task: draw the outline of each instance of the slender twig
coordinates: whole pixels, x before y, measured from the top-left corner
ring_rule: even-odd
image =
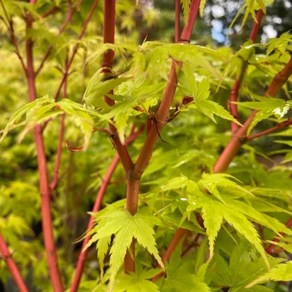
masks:
[[[41,14],[42,19],[43,18],[47,18],[46,17],[56,14],[55,13],[60,11],[60,7],[56,6],[53,7],[47,11]]]
[[[189,245],[183,250],[181,255],[182,257],[187,254],[190,250],[191,249],[194,247],[196,247],[198,245],[198,241],[201,235],[200,233],[197,233],[195,237]]]
[[[246,136],[248,129],[255,117],[258,111],[253,111],[248,118],[241,128],[232,136],[229,142],[219,157],[217,161],[214,166],[213,171],[216,172],[222,172],[226,170],[238,151],[241,146],[246,140]],[[270,97],[275,96],[285,83],[288,79],[292,73],[292,55],[290,59],[286,65],[274,78],[266,92],[265,95]]]
[[[64,291],[61,276],[58,265],[56,248],[54,240],[51,210],[51,195],[47,170],[47,165],[42,127],[39,125],[34,126],[34,137],[36,148],[38,165],[39,181],[40,185],[41,201],[42,223],[44,240],[47,257],[47,261],[51,283],[55,291]],[[27,69],[26,73],[28,85],[29,100],[33,101],[37,98],[37,94],[35,80],[35,76],[33,54],[33,42],[31,38],[27,38],[26,43],[26,47]],[[27,12],[26,21],[26,26],[27,36],[33,25],[33,17]],[[32,5],[36,1],[31,1]]]
[[[26,285],[24,280],[21,275],[19,269],[14,260],[12,256],[4,239],[0,233],[0,250],[2,257],[2,258],[5,262],[6,263],[15,282],[17,287],[18,287],[19,291],[24,292],[28,292],[29,290]]]
[[[119,161],[119,156],[120,155],[116,154],[113,159],[102,181],[102,183],[99,189],[94,206],[91,212],[96,212],[100,210],[102,201],[113,174],[116,168]],[[78,291],[78,289],[84,268],[85,263],[88,252],[88,249],[85,249],[85,247],[89,241],[92,236],[88,235],[84,240],[82,244],[81,251],[79,255],[74,276],[70,291],[74,292]],[[126,145],[128,145],[134,141],[142,132],[145,126],[141,126],[136,132],[133,128],[130,136],[126,140]],[[94,224],[94,217],[91,216],[88,223],[86,234],[90,232]]]
[[[64,32],[68,24],[70,24],[71,21],[74,14],[75,10],[73,9],[72,0],[68,0],[68,7],[67,14],[63,23],[59,30],[59,34],[60,34]]]
[[[60,127],[60,131],[58,145],[56,159],[54,170],[53,178],[51,184],[50,183],[50,188],[52,191],[55,190],[58,184],[59,178],[59,174],[61,159],[62,149],[64,137],[65,129],[65,113],[64,115],[63,113]]]
[[[68,56],[68,61],[66,65],[65,71],[62,78],[55,95],[55,100],[57,100],[59,96],[63,86],[67,78],[68,78],[69,72],[70,69],[76,54],[80,46],[80,43],[78,42],[74,47],[71,55],[70,58]],[[80,33],[78,37],[78,40],[80,41],[83,37],[84,36],[90,20],[91,20],[93,14],[98,3],[98,0],[95,0],[92,5],[89,12],[87,17],[84,22]]]
[[[63,23],[59,29],[59,35],[63,33],[68,25],[69,24],[70,24],[73,17],[74,13],[76,10],[77,9],[74,9],[72,4],[72,0],[68,0],[68,7],[67,14]],[[42,69],[44,65],[51,53],[53,49],[53,46],[50,46],[47,50],[40,63],[38,68],[36,70],[36,75],[38,75]]]
[[[228,103],[230,112],[233,117],[237,120],[239,120],[239,115],[238,108],[236,103],[238,99],[238,94],[245,74],[248,66],[248,60],[243,60],[241,70],[238,78],[235,82],[230,94]],[[252,29],[249,38],[252,42],[255,42],[261,23],[264,13],[262,10],[258,10],[256,16],[256,20],[254,21]],[[238,130],[239,126],[238,124],[232,121],[231,124],[231,131],[233,134]]]
[[[274,132],[279,131],[279,130],[284,128],[287,127],[292,124],[292,119],[288,119],[288,120],[281,123],[271,128],[261,132],[248,136],[247,136],[246,140],[249,141],[253,140],[260,137],[267,135]]]
[[[189,232],[188,230],[182,228],[178,228],[180,229],[177,229],[172,239],[162,257],[162,260],[165,264],[165,262],[169,262],[171,256],[174,251],[179,243]],[[160,279],[165,273],[163,271],[161,272],[152,278],[153,281],[156,281]]]
[[[266,252],[272,255],[278,254],[284,249],[280,248],[278,249],[280,250],[275,251],[276,243],[278,243],[280,241],[280,237],[279,236],[275,237],[272,241],[274,243],[272,243],[268,246],[267,246],[265,250],[266,250]],[[292,218],[290,218],[286,224],[287,229],[292,227]],[[283,233],[279,233],[282,235],[283,235]]]
[[[19,60],[21,65],[24,72],[26,72],[26,68],[25,63],[19,48],[18,46],[18,42],[15,35],[14,28],[14,24],[12,18],[9,18],[9,16],[2,0],[0,0],[0,2],[4,15],[5,18],[7,22],[6,25],[10,35],[11,41],[15,49],[15,52]]]
[[[75,292],[79,290],[78,289],[84,268],[85,263],[88,252],[88,249],[84,249],[92,236],[87,236],[83,241],[80,254],[79,255],[72,284],[70,290],[71,292]],[[107,187],[119,161],[119,157],[117,153],[113,159],[104,177],[101,185],[99,189],[95,203],[92,212],[96,212],[100,210],[102,201],[106,191]],[[88,234],[91,229],[93,228],[94,224],[94,217],[91,216],[88,224],[86,233]]]

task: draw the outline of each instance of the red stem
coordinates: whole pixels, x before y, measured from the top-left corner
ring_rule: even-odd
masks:
[[[246,138],[247,141],[250,141],[265,135],[267,135],[274,132],[279,131],[279,130],[288,126],[292,124],[292,119],[288,119],[288,120],[281,123],[267,130],[260,132],[256,134],[251,135]]]
[[[176,62],[173,60],[169,76],[169,79],[163,94],[161,102],[157,111],[155,114],[156,123],[150,123],[149,130],[146,139],[136,163],[130,170],[128,173],[127,190],[127,203],[126,207],[131,214],[136,214],[138,207],[138,200],[140,179],[146,167],[150,160],[154,146],[159,136],[159,133],[165,125],[167,121],[167,117],[175,92],[177,86],[176,67]],[[181,42],[189,42],[194,24],[198,13],[200,1],[192,0],[190,8],[190,13],[189,18],[184,27],[181,37]],[[125,273],[134,272],[135,268],[135,260],[131,257],[131,253],[135,257],[134,246],[134,242],[132,245],[132,252],[127,253],[124,264]]]
[[[52,181],[50,185],[50,188],[52,191],[55,190],[58,184],[59,178],[59,174],[61,159],[62,149],[65,131],[65,113],[64,115],[63,113],[60,127],[60,131],[58,144],[56,160],[53,177]]]
[[[165,252],[162,257],[162,261],[164,262],[168,262],[174,250],[183,237],[189,233],[189,231],[185,229],[179,228],[176,232],[172,240],[168,246],[167,250]]]
[[[82,244],[81,251],[78,259],[72,284],[70,290],[72,292],[77,292],[81,279],[86,259],[89,249],[84,249],[87,244],[91,238],[91,236],[87,236],[84,240]],[[102,201],[106,190],[112,176],[114,172],[119,161],[119,156],[116,154],[113,159],[104,177],[103,181],[99,190],[97,196],[92,212],[96,212],[100,210]],[[94,217],[91,216],[88,224],[86,234],[87,232],[88,234],[94,225]]]
[[[172,254],[181,240],[189,233],[189,230],[184,229],[182,228],[178,228],[170,243],[167,248],[162,257],[162,260],[164,263],[169,261],[170,258]],[[164,272],[160,272],[160,273],[153,277],[152,280],[155,281],[159,280],[164,274]]]
[[[152,154],[153,148],[160,134],[158,134],[165,125],[167,121],[167,115],[169,111],[175,92],[177,86],[176,67],[176,62],[173,60],[169,76],[169,79],[163,94],[162,99],[156,114],[156,118],[157,124],[152,123],[149,130],[148,135],[141,151],[136,163],[134,173],[135,171],[135,177],[140,177],[144,171],[145,168],[149,162]],[[191,37],[192,31],[199,9],[200,1],[196,0],[192,0],[190,10],[190,14],[187,22],[184,27],[181,37],[181,42],[189,42]]]
[[[62,25],[59,30],[59,35],[64,32],[66,28],[71,21],[76,10],[74,8],[73,10],[72,1],[70,0],[68,0],[68,9],[66,17]],[[44,65],[51,53],[53,48],[53,46],[50,46],[45,54],[42,59],[38,68],[36,69],[35,74],[38,75],[42,69]]]
[[[96,212],[100,210],[102,201],[106,190],[110,182],[112,176],[116,168],[119,161],[119,155],[115,155],[105,175],[100,188],[98,192],[94,206],[91,212]],[[91,238],[91,236],[88,236],[84,239],[77,263],[75,273],[71,287],[69,292],[74,292],[78,291],[78,289],[81,279],[86,259],[89,249],[84,249],[87,244]],[[144,127],[142,127],[135,132],[133,131],[126,141],[127,145],[133,142],[143,131]],[[94,217],[90,217],[86,232],[88,234],[91,230],[94,224]]]
[[[103,38],[103,42],[113,44],[115,41],[115,0],[104,0],[104,17]],[[113,124],[109,124],[109,128],[110,136],[111,140],[119,155],[121,162],[126,173],[133,167],[133,162],[128,152],[126,145],[122,144],[118,135],[117,130]],[[114,50],[109,50],[104,53],[103,58],[102,65],[103,69],[103,73],[110,73],[113,65],[114,57]],[[115,105],[115,101],[105,95],[104,99],[107,104],[111,106]]]
[[[248,129],[252,122],[257,112],[258,111],[253,111],[248,118],[241,128],[232,136],[229,142],[221,154],[214,166],[213,172],[222,172],[226,170],[238,151],[241,146],[246,140],[246,136]],[[275,96],[282,87],[292,73],[292,55],[290,59],[286,65],[274,78],[272,82],[264,95],[268,96]]]
[[[238,95],[246,70],[248,66],[248,62],[246,59],[244,62],[243,60],[241,71],[239,77],[235,82],[230,94],[229,99],[229,109],[231,114],[235,119],[239,120],[239,115],[237,105],[236,103],[238,99]],[[261,23],[264,13],[262,10],[258,10],[256,16],[256,21],[254,21],[252,29],[249,38],[253,43],[257,40],[256,39]],[[231,132],[234,133],[239,129],[239,125],[235,122],[231,122]]]
[[[56,247],[54,241],[51,211],[51,196],[47,171],[47,166],[42,128],[39,124],[34,127],[34,138],[36,147],[38,166],[38,170],[40,181],[41,204],[42,220],[43,233],[47,258],[47,262],[52,285],[55,291],[64,291],[60,272],[58,267]],[[27,77],[29,97],[31,101],[35,100],[37,97],[35,82],[35,75],[33,59],[33,42],[31,38],[26,39],[27,70]],[[32,29],[33,21],[32,15],[28,14],[26,19],[27,33]],[[35,3],[33,0],[31,3]]]
[[[9,250],[7,244],[1,234],[0,237],[0,251],[2,255],[2,258],[6,263],[15,282],[20,292],[27,292],[29,291],[26,285],[24,280],[21,275],[19,270],[18,267],[13,259],[12,255]]]
[[[264,14],[263,10],[258,10],[256,16],[256,20],[253,24],[253,25],[249,38],[254,44],[256,41],[257,36],[261,25],[262,19],[264,15]]]
[[[4,14],[4,18],[3,18],[5,25],[6,25],[10,35],[11,41],[13,45],[15,48],[15,52],[18,57],[24,72],[26,72],[26,67],[22,56],[19,49],[17,40],[16,39],[14,31],[14,27],[12,18],[10,19],[6,9],[2,0],[0,0],[0,3]],[[5,22],[5,18],[7,22],[6,24]]]
[[[74,47],[70,58],[68,58],[68,63],[67,61],[65,71],[64,73],[58,88],[55,95],[55,100],[57,100],[59,96],[63,86],[67,79],[69,74],[69,71],[70,69],[76,54],[79,48],[80,44],[78,42]],[[81,40],[85,34],[88,24],[92,17],[96,7],[98,3],[98,0],[95,0],[92,5],[90,9],[89,13],[86,19],[83,24],[81,31],[79,35],[78,40]]]
[[[200,4],[200,0],[192,0],[190,7],[190,14],[188,20],[188,21],[185,25],[181,35],[181,41],[191,42],[190,41],[190,40],[192,32],[197,16]]]

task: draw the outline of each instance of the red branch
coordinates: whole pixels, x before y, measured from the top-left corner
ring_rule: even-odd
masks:
[[[149,131],[136,163],[132,169],[128,172],[127,189],[127,202],[126,206],[128,211],[132,214],[136,214],[138,207],[138,200],[140,179],[145,169],[151,158],[154,146],[157,141],[160,132],[167,122],[167,116],[177,87],[176,64],[173,60],[170,72],[168,82],[163,93],[162,99],[158,109],[155,115],[156,122],[149,125]],[[190,8],[190,12],[188,20],[184,27],[181,37],[181,42],[189,42],[191,37],[193,27],[198,13],[200,1],[192,0]],[[135,262],[131,255],[131,253],[134,257],[134,253],[132,249],[132,253],[128,252],[125,259],[124,268],[125,272],[133,272],[135,269]]]
[[[246,70],[248,66],[248,61],[246,60],[244,61],[243,61],[241,70],[240,74],[238,78],[235,82],[230,94],[228,103],[230,112],[235,119],[239,120],[239,115],[237,105],[236,103],[238,99],[238,95]],[[261,23],[264,13],[262,10],[258,10],[256,16],[256,21],[254,21],[252,29],[249,38],[252,42],[255,42]],[[234,122],[231,122],[231,132],[234,133],[238,130],[239,126],[239,125]]]
[[[59,35],[64,32],[67,26],[71,21],[73,17],[75,10],[74,8],[73,10],[72,1],[70,0],[68,0],[68,9],[67,14],[64,21],[59,30]],[[42,69],[44,65],[51,53],[53,48],[53,46],[50,46],[47,50],[47,51],[43,57],[38,68],[37,67],[36,72],[35,74],[38,75]]]
[[[88,252],[89,249],[84,249],[91,238],[91,236],[87,236],[83,241],[80,254],[78,259],[74,277],[73,280],[70,290],[72,292],[77,292],[80,282],[84,268],[85,263]],[[102,201],[106,190],[112,176],[114,172],[119,161],[119,156],[116,154],[113,159],[105,175],[100,188],[98,192],[97,196],[92,212],[96,212],[100,210]],[[88,234],[93,227],[94,225],[94,217],[91,216],[88,224],[86,233]]]
[[[55,100],[57,100],[64,85],[68,77],[70,69],[76,54],[80,46],[80,45],[78,42],[74,47],[70,58],[68,58],[68,62],[66,62],[65,71],[63,74],[63,78],[62,78],[58,88],[55,95]],[[86,19],[83,24],[81,31],[79,35],[78,40],[81,40],[84,36],[90,20],[91,20],[92,17],[96,7],[98,3],[98,0],[95,0],[92,5],[90,9],[89,13]]]
[[[158,134],[165,125],[167,121],[167,115],[169,111],[175,92],[177,84],[176,70],[175,65],[176,67],[175,61],[173,61],[169,76],[169,79],[163,94],[162,99],[155,117],[157,121],[157,124],[152,123],[148,135],[135,165],[135,176],[141,176],[143,172],[151,157],[154,145],[158,138]],[[181,41],[185,42],[189,42],[194,24],[196,19],[199,7],[200,1],[193,0],[191,4],[189,17],[188,21],[185,25],[183,31],[181,35]]]
[[[64,115],[63,113],[60,127],[60,131],[58,144],[56,160],[53,177],[52,181],[50,185],[50,188],[52,191],[55,190],[58,184],[59,178],[59,174],[61,159],[62,149],[65,131],[65,113]]]
[[[9,18],[9,16],[2,0],[0,0],[0,4],[2,8],[4,15],[5,18],[7,22],[6,24],[4,20],[4,22],[7,27],[9,34],[10,34],[11,42],[13,45],[15,49],[15,52],[19,60],[23,70],[26,72],[26,67],[21,53],[20,52],[18,45],[18,42],[16,38],[14,30],[14,26],[12,18]]]
[[[189,231],[185,229],[179,228],[176,232],[172,240],[168,246],[167,250],[165,252],[162,257],[162,261],[164,262],[168,262],[170,258],[173,251],[176,247],[183,237],[189,233]]]
[[[104,0],[104,19],[103,36],[103,40],[104,44],[108,43],[113,44],[115,41],[115,0]],[[126,173],[132,168],[133,162],[127,150],[126,145],[122,144],[118,135],[117,130],[113,124],[109,124],[109,128],[110,136],[111,140],[119,155],[121,162]],[[110,73],[113,65],[114,57],[114,50],[109,50],[104,53],[103,58],[102,65],[103,69],[103,73]],[[107,104],[111,106],[115,105],[115,101],[105,95],[104,99]]]
[[[18,267],[13,259],[12,255],[9,250],[7,245],[3,237],[0,234],[0,251],[2,255],[2,258],[6,263],[15,282],[20,292],[27,292],[29,291],[26,285],[24,280],[21,275],[19,270]]]
[[[221,154],[214,166],[213,172],[222,172],[226,170],[238,151],[241,146],[246,140],[246,136],[248,129],[252,122],[257,112],[258,111],[253,111],[248,118],[241,128],[232,136],[229,142]],[[282,87],[292,73],[292,56],[287,64],[274,78],[272,82],[264,95],[268,96],[275,96]]]
[[[100,210],[102,201],[106,190],[110,182],[112,176],[116,168],[119,161],[119,155],[116,154],[113,159],[103,179],[102,183],[98,192],[94,206],[91,212],[97,212]],[[84,240],[82,244],[81,251],[77,263],[75,273],[72,284],[70,290],[72,292],[78,291],[78,289],[84,268],[85,262],[89,249],[85,249],[85,247],[91,238],[91,236],[89,235]],[[144,127],[142,127],[135,132],[133,131],[126,141],[126,145],[132,143],[143,131]],[[89,234],[94,224],[94,217],[91,216],[87,227],[86,234]]]
[[[271,128],[261,132],[251,135],[246,138],[247,141],[250,141],[265,135],[267,135],[274,132],[278,131],[283,128],[287,127],[292,124],[292,119],[288,119],[288,120],[281,123]]]
[[[58,267],[56,247],[54,241],[51,211],[51,196],[48,177],[45,149],[42,127],[39,125],[34,126],[34,138],[36,147],[38,166],[38,170],[40,182],[41,203],[42,221],[43,233],[47,257],[47,262],[52,285],[55,291],[64,291],[60,272]],[[26,43],[27,69],[26,73],[28,85],[29,100],[33,101],[37,98],[37,94],[35,82],[35,75],[33,57],[33,42],[31,38],[27,38]],[[28,36],[33,24],[33,19],[31,15],[27,13],[26,22],[26,30]],[[34,1],[30,2],[34,4]]]

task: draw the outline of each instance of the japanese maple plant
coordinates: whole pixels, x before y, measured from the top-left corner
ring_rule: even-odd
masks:
[[[203,19],[206,0],[174,0],[174,42],[141,39],[141,25],[147,28],[157,16],[149,1],[124,1],[40,0],[20,1],[0,0],[2,78],[1,83],[1,150],[4,158],[1,162],[0,225],[1,279],[6,285],[11,278],[20,291],[265,291],[287,291],[292,280],[291,245],[292,210],[291,149],[292,124],[291,113],[292,35],[287,32],[264,43],[260,41],[261,25],[265,18],[266,8],[273,1],[245,0],[232,24],[239,23],[242,31],[248,29],[246,23],[252,23],[249,39],[244,39],[237,52],[227,46],[199,45],[193,37],[197,22]]]

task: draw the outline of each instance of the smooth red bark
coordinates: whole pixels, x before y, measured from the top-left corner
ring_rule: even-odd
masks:
[[[119,161],[119,157],[117,153],[113,159],[104,177],[100,188],[98,192],[97,196],[92,212],[96,212],[100,210],[102,201],[105,194],[105,192],[110,182],[110,180],[117,166]],[[77,263],[73,280],[70,290],[72,292],[77,292],[81,279],[84,268],[85,263],[88,252],[88,249],[84,249],[91,238],[91,236],[87,236],[83,241],[80,254]],[[91,216],[89,220],[86,233],[89,233],[92,228],[94,225],[94,217]]]
[[[246,141],[246,137],[248,129],[252,122],[257,112],[258,111],[253,111],[248,118],[241,128],[239,128],[236,132],[231,138],[229,142],[219,157],[217,161],[214,166],[213,171],[216,172],[224,172],[229,166],[231,162],[237,153],[242,144]],[[276,95],[288,79],[292,73],[292,56],[289,61],[285,67],[275,76],[272,82],[264,95],[272,97]]]
[[[56,247],[54,241],[51,211],[51,196],[49,184],[49,180],[47,170],[47,166],[44,142],[42,126],[36,125],[34,128],[34,137],[36,148],[38,165],[39,185],[41,196],[41,205],[42,221],[43,233],[50,279],[54,290],[59,292],[64,291],[61,276],[58,265]],[[31,38],[26,39],[26,47],[27,69],[26,73],[27,77],[29,99],[32,101],[37,98],[37,94],[35,82],[35,74],[33,56],[33,42]],[[29,13],[26,18],[27,34],[32,29],[33,23],[33,18]]]
[[[16,264],[13,258],[3,237],[0,234],[0,250],[2,257],[2,258],[6,263],[6,264],[10,271],[11,275],[13,278],[15,282],[17,287],[18,287],[19,291],[23,292],[27,292],[29,291],[25,282],[21,275],[17,265]]]

